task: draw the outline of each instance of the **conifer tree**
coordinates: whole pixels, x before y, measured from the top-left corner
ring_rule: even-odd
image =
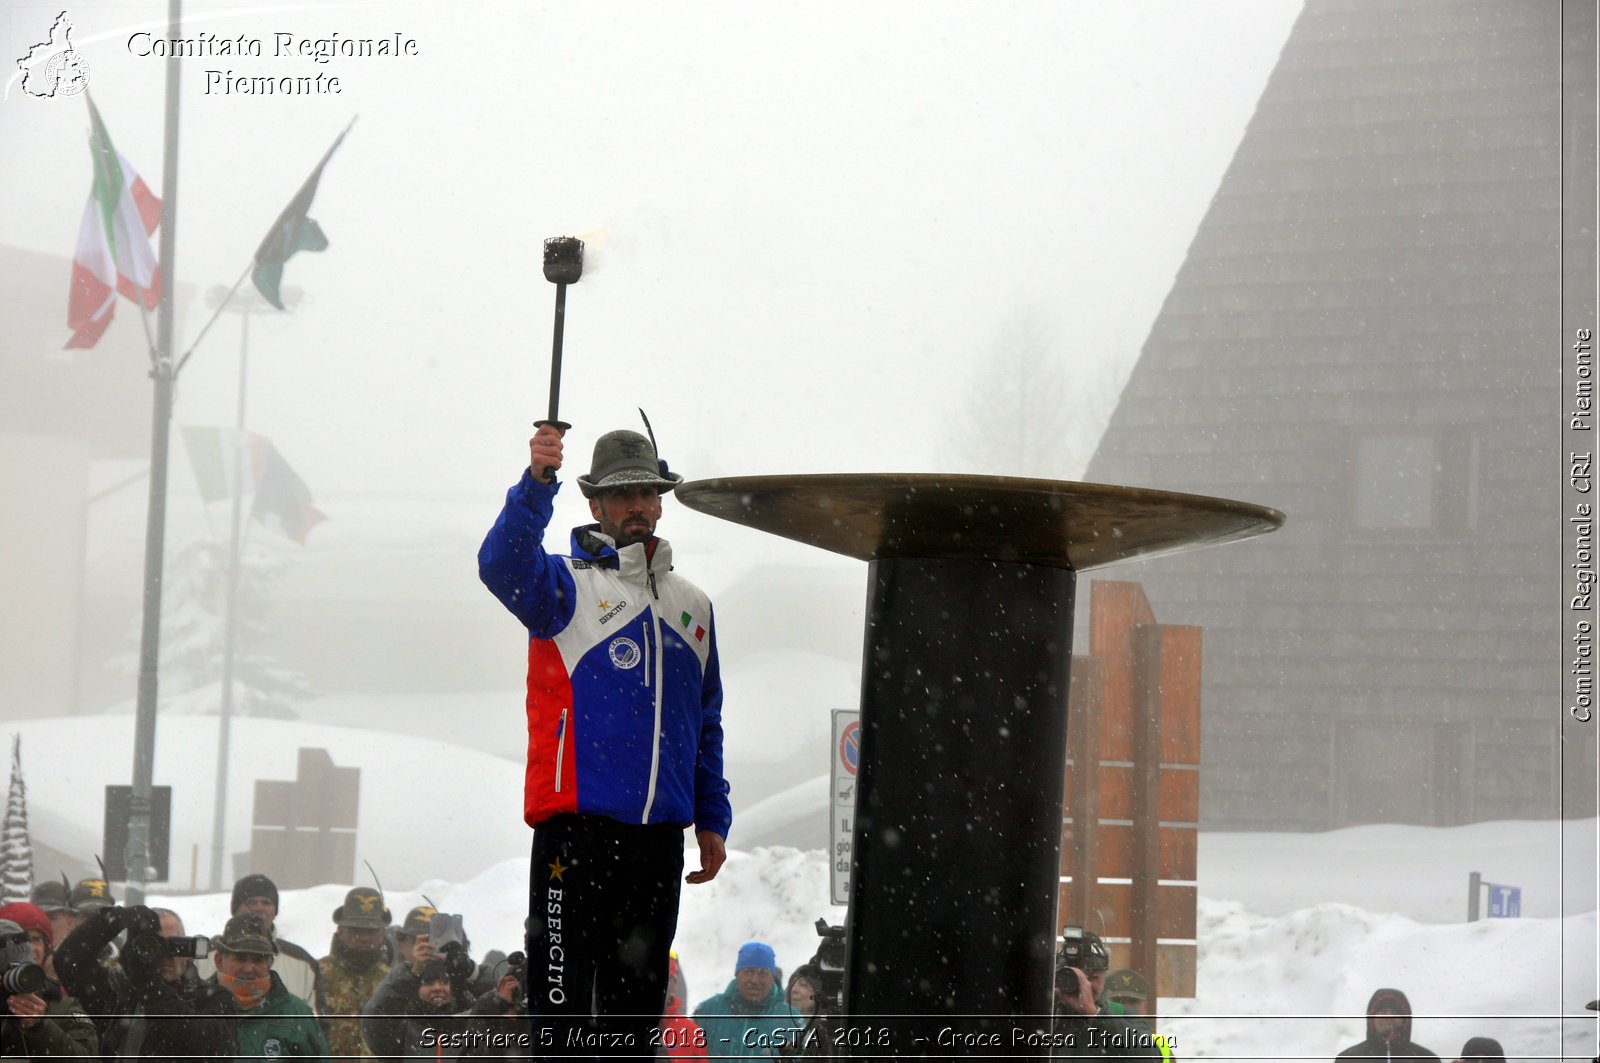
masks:
[[[168,566],[163,592],[160,711],[163,715],[218,714],[220,707],[226,624],[225,607],[229,560],[227,544],[197,539],[178,550]],[[247,549],[242,556],[238,592],[239,624],[233,664],[233,712],[240,716],[297,719],[295,706],[313,694],[303,674],[278,662],[272,655],[254,648],[264,642],[269,629],[266,617],[269,586],[284,566],[269,551]],[[137,669],[137,655],[127,652],[114,661],[130,673]],[[129,629],[130,640],[136,642],[140,634],[136,625]]]
[[[28,900],[33,886],[33,855],[29,834],[26,803],[26,789],[20,761],[20,735],[14,735],[12,752],[10,784],[3,823],[0,827],[0,902],[9,903]]]

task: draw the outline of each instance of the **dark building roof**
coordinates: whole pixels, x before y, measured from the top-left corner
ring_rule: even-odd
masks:
[[[1137,571],[1161,620],[1205,626],[1203,817],[1209,825],[1305,829],[1371,821],[1441,822],[1556,814],[1552,745],[1560,674],[1558,542],[1549,522],[1529,518],[1550,508],[1560,484],[1561,5],[1468,0],[1308,0],[1151,332],[1087,474],[1090,480],[1222,495],[1273,506],[1289,515],[1283,531],[1255,543],[1155,562]]]

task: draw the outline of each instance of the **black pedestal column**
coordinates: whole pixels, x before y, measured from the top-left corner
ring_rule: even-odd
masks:
[[[860,1016],[1025,1016],[1050,1011],[1067,729],[1067,701],[1075,575],[1069,569],[992,561],[891,558],[871,562],[861,701],[862,740],[857,795],[846,984],[847,1012]]]
[[[871,562],[868,621],[863,662],[860,751],[845,981],[847,1019],[837,1046],[869,1059],[892,1055],[1046,1057],[1049,1048],[1025,1036],[1044,1027],[1051,1004],[1075,573],[1095,567],[1257,536],[1280,527],[1284,516],[1272,509],[1223,499],[1103,485],[978,476],[883,474],[744,477],[684,483],[675,494],[686,506],[745,525]]]

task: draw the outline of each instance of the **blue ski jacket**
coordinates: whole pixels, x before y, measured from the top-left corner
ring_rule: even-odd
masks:
[[[551,554],[542,545],[559,485],[537,481],[525,470],[479,550],[479,578],[530,631],[526,707],[529,738],[523,814],[530,827],[565,812],[599,815],[626,823],[691,825],[727,837],[732,809],[723,772],[722,690],[711,605],[705,593],[672,570],[670,545],[660,538],[618,549],[594,524],[573,530],[571,556]]]
[[[693,1010],[693,1018],[701,1027],[705,1034],[707,1048],[712,1058],[771,1057],[789,1054],[802,1043],[806,1020],[790,1007],[780,984],[775,984],[767,997],[758,1003],[745,1002],[738,989],[738,980],[730,980],[724,991],[705,1000]]]

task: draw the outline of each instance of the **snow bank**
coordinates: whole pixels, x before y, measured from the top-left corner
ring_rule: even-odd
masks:
[[[1164,1003],[1164,1025],[1184,1059],[1325,1059],[1360,1038],[1364,1005],[1374,987],[1403,988],[1417,1011],[1415,1038],[1449,1060],[1471,1034],[1495,1036],[1516,1059],[1559,1055],[1592,1058],[1596,1016],[1582,1007],[1597,994],[1595,821],[1487,823],[1448,829],[1376,826],[1313,834],[1201,834],[1198,998]],[[234,721],[235,753],[230,781],[229,846],[246,845],[252,780],[292,778],[298,745],[326,748],[337,765],[362,767],[359,856],[377,867],[395,916],[424,901],[463,914],[476,950],[519,948],[526,905],[528,832],[521,822],[521,768],[508,760],[448,743],[347,728],[246,719]],[[772,943],[783,968],[791,970],[815,952],[815,919],[843,922],[843,910],[830,905],[826,852],[776,846],[734,850],[714,883],[684,889],[677,943],[694,1003],[720,990],[731,976],[736,948],[753,937]],[[99,850],[104,785],[127,782],[133,720],[124,716],[20,722],[33,834],[61,851],[90,855]],[[191,846],[200,845],[202,870],[207,866],[216,734],[213,719],[188,716],[163,720],[157,748],[155,781],[174,785],[174,869],[185,886]],[[753,838],[825,831],[826,785],[814,778],[745,811],[735,832]],[[349,883],[283,891],[280,931],[320,955],[332,932],[331,917]],[[1467,873],[1522,887],[1524,918],[1465,923]],[[150,899],[181,912],[191,932],[216,933],[226,919],[227,893],[189,896],[157,886]],[[464,736],[477,724],[465,711],[450,726]]]

